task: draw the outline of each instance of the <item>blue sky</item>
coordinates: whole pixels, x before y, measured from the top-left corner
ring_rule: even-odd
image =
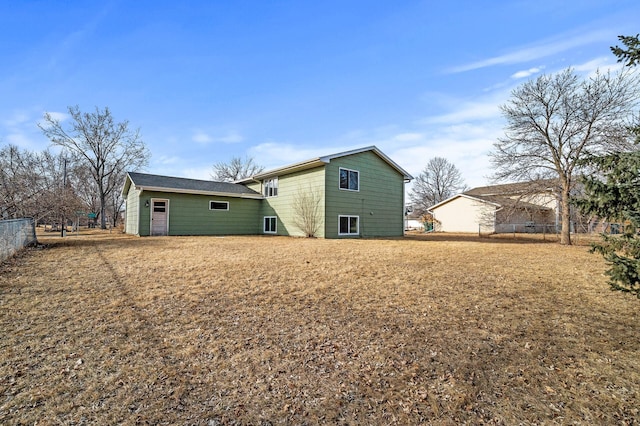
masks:
[[[598,68],[618,67],[608,47],[618,43],[617,36],[640,33],[640,4],[637,0],[437,1],[150,1],[0,1],[0,145],[11,143],[27,149],[42,150],[49,145],[37,126],[45,111],[64,117],[68,105],[79,105],[84,112],[108,106],[117,121],[129,120],[131,128],[139,128],[152,155],[147,172],[177,176],[208,179],[214,163],[248,155],[267,168],[374,144],[409,172],[416,176],[433,156],[445,157],[459,168],[468,186],[483,186],[491,172],[487,154],[505,126],[499,110],[514,88],[528,79],[570,67],[586,75]]]

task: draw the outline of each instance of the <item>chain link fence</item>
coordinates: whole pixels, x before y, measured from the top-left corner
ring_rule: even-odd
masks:
[[[0,220],[0,261],[3,261],[11,256],[23,247],[37,243],[35,228],[35,223],[33,218],[22,218],[24,219]]]
[[[560,230],[557,224],[549,224],[529,222],[524,223],[520,223],[514,224],[515,223],[505,224],[496,224],[494,232],[498,234],[505,233],[528,233],[551,234],[557,234]]]

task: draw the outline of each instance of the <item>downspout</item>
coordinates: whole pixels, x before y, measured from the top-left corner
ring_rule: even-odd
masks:
[[[364,238],[365,237],[364,232],[364,198],[360,198],[360,219],[358,219],[358,226],[360,227],[359,232],[360,230],[360,238]]]
[[[405,199],[406,184],[410,182],[412,180],[410,179],[403,179],[402,201],[402,225],[401,223],[402,229],[402,237],[406,236],[406,230],[407,226],[406,225],[405,220],[409,221],[408,220],[406,212],[406,197]]]

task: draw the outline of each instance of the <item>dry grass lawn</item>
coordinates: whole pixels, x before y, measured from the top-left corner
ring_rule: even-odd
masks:
[[[99,232],[89,236],[45,236],[39,239],[46,247],[28,250],[0,267],[0,424],[402,424],[636,424],[640,419],[640,336],[638,330],[639,299],[607,289],[604,262],[584,246],[564,247],[544,241],[431,235],[384,240],[323,240],[276,237],[187,237],[141,238]]]

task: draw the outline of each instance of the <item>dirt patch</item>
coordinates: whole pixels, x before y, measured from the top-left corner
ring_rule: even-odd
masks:
[[[0,424],[274,424],[380,424],[533,423],[632,424],[639,418],[640,342],[637,335],[638,300],[608,289],[602,260],[582,246],[564,247],[546,241],[434,236],[384,240],[324,240],[275,237],[185,237],[139,238],[103,232],[88,236],[40,239],[47,247],[29,250],[2,267],[0,281]]]

